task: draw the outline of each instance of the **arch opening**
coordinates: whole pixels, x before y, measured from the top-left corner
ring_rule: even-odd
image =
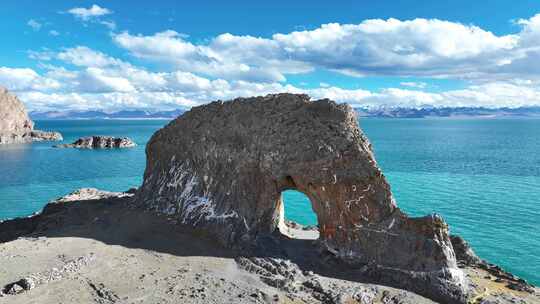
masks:
[[[314,240],[319,238],[318,219],[313,207],[312,203],[308,197],[303,193],[294,189],[287,189],[281,192],[279,207],[279,220],[278,229],[280,233],[288,237],[298,239],[312,239]]]

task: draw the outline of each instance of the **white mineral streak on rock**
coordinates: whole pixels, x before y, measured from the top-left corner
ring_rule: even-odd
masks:
[[[286,225],[285,218],[284,204],[282,199],[279,205],[279,211],[278,209],[279,215],[278,224],[278,228],[282,234],[286,235],[290,236],[288,226]]]
[[[182,183],[184,179],[189,173],[189,171],[184,169],[184,164],[179,165],[173,162],[171,164],[171,168],[169,171],[169,182],[165,183],[168,188],[172,188],[176,189]]]
[[[188,200],[191,199],[192,195],[193,188],[198,184],[197,181],[197,177],[194,173],[191,177],[184,186],[184,187],[180,195],[180,199],[184,200]]]
[[[193,174],[184,186],[182,192],[177,198],[178,206],[183,206],[181,209],[181,222],[185,224],[197,225],[201,219],[210,220],[221,220],[235,217],[239,217],[235,211],[231,210],[227,212],[221,213],[216,212],[214,203],[209,197],[199,196],[193,194],[195,187],[199,184],[197,176]],[[167,184],[167,185],[175,188],[179,186],[185,177],[189,176],[189,170],[180,170],[175,171],[173,179],[175,182]],[[176,212],[176,206],[174,206],[175,210]]]
[[[394,227],[395,222],[395,218],[394,217],[388,227],[389,230],[392,229],[393,225]]]

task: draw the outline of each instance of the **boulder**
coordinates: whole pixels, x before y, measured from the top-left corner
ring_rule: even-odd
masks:
[[[447,225],[437,214],[412,219],[398,208],[387,181],[378,167],[369,141],[359,128],[354,111],[350,106],[336,103],[327,99],[313,101],[306,95],[278,94],[263,97],[241,98],[226,102],[219,101],[193,108],[154,134],[146,147],[147,161],[143,184],[137,193],[135,201],[140,206],[176,218],[179,222],[208,232],[213,235],[224,245],[235,248],[251,248],[261,236],[273,234],[282,223],[283,202],[280,194],[285,190],[292,189],[302,192],[308,197],[317,216],[320,231],[319,244],[339,260],[354,267],[368,268],[372,278],[379,282],[411,290],[444,303],[464,303],[465,286],[462,270],[458,269]]]
[[[56,145],[53,147],[60,148],[78,148],[93,149],[116,148],[129,148],[137,146],[130,138],[125,137],[121,138],[117,138],[108,136],[91,136],[89,137],[80,138],[71,144],[66,144]]]
[[[15,95],[11,94],[4,88],[0,87],[0,144],[27,143],[34,141],[55,141],[62,140],[61,134],[57,132],[49,132],[34,130],[34,123],[30,118],[23,104]]]

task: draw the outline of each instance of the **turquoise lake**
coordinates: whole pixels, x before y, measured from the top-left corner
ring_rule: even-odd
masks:
[[[451,226],[451,232],[459,234],[469,241],[480,256],[540,286],[540,119],[362,119],[360,125],[373,144],[377,161],[390,182],[399,206],[411,215],[418,216],[435,212],[441,214]],[[37,129],[61,131],[67,143],[86,135],[130,136],[139,146],[133,149],[100,151],[52,148],[52,143],[0,146],[0,219],[26,216],[41,209],[46,202],[82,187],[92,187],[113,191],[120,191],[140,185],[145,165],[145,144],[152,134],[168,122],[143,120],[133,121],[100,120],[96,121],[36,121]],[[317,224],[307,199],[297,192],[285,192],[286,217],[304,224]]]

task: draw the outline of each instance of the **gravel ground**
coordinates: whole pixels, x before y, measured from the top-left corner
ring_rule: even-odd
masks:
[[[275,256],[270,252],[260,256],[244,256],[221,247],[215,241],[200,233],[178,225],[168,218],[129,208],[123,203],[116,202],[109,194],[104,200],[99,195],[91,194],[88,201],[77,201],[78,195],[62,201],[61,211],[43,219],[33,233],[0,244],[0,303],[170,303],[412,303],[435,303],[413,293],[380,285],[344,280],[338,273],[320,272],[309,262],[321,259],[315,245],[316,231],[293,225],[288,225],[290,235],[294,235],[297,239],[281,237],[284,241],[273,248],[281,253]],[[531,293],[511,290],[481,269],[465,268],[477,295],[473,303],[540,303],[538,289]]]

